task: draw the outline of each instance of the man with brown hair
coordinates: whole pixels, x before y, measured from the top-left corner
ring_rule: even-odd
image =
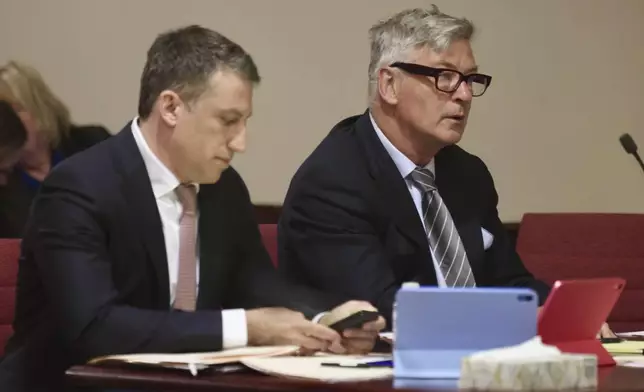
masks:
[[[116,136],[61,163],[44,182],[34,207],[23,243],[18,284],[15,334],[7,345],[7,353],[0,366],[0,390],[63,390],[64,369],[97,356],[126,353],[207,351],[250,345],[294,344],[310,350],[328,350],[336,353],[369,351],[385,321],[381,318],[358,329],[345,331],[343,337],[325,325],[354,311],[374,308],[366,302],[350,301],[326,313],[339,302],[280,280],[261,241],[248,192],[238,173],[229,165],[235,153],[245,151],[247,119],[251,116],[253,87],[261,80],[252,58],[241,47],[220,34],[195,25],[161,34],[149,49],[140,87],[139,115]]]

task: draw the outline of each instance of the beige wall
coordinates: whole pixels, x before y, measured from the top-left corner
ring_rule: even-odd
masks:
[[[281,203],[293,172],[337,120],[365,109],[368,51],[367,30],[373,22],[403,8],[431,4],[427,1],[399,0],[183,0],[98,0],[0,0],[0,60],[21,59],[39,68],[56,92],[70,105],[77,122],[99,121],[116,132],[135,115],[139,75],[147,48],[159,31],[190,23],[199,23],[218,30],[244,45],[255,57],[264,81],[257,92],[249,151],[235,160],[257,203]],[[500,196],[500,210],[503,220],[517,220],[526,211],[571,211],[644,212],[644,177],[632,158],[624,154],[618,142],[619,135],[628,131],[644,148],[644,126],[639,119],[644,106],[644,0],[435,0],[445,12],[470,17],[479,27],[475,48],[479,64],[494,77],[490,91],[476,101],[462,145],[485,160],[494,176]]]

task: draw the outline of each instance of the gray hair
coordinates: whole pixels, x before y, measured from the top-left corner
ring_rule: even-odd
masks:
[[[440,12],[436,5],[432,5],[430,9],[423,9],[417,8],[402,11],[373,25],[369,31],[371,47],[371,54],[369,66],[369,99],[372,103],[377,90],[378,72],[381,68],[397,61],[405,61],[411,50],[424,48],[428,48],[439,53],[445,50],[455,41],[464,39],[469,41],[474,33],[474,26],[470,21],[464,18],[457,18]]]

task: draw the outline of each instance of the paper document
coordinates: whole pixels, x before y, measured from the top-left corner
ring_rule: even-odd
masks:
[[[625,354],[628,355],[644,355],[644,341],[626,341],[628,340],[617,343],[604,343],[603,346],[610,354],[615,355]]]
[[[96,364],[115,362],[190,370],[193,375],[199,370],[205,369],[209,366],[216,365],[239,362],[241,359],[253,357],[267,357],[294,354],[300,349],[296,346],[267,346],[265,347],[246,347],[215,352],[182,353],[174,354],[161,353],[145,354],[134,354],[106,356],[92,359],[87,363]]]
[[[373,367],[369,368],[347,367],[323,366],[322,363],[336,363],[348,366],[352,366],[359,363],[390,360],[391,356],[370,355],[365,356],[334,355],[319,353],[313,356],[306,357],[282,356],[284,357],[245,358],[241,360],[242,363],[252,369],[265,374],[279,377],[312,380],[328,382],[351,382],[384,379],[393,378],[393,369],[385,367]]]
[[[633,332],[628,332],[616,333],[616,335],[622,338],[637,337],[643,337],[644,339],[644,331],[631,331]]]
[[[393,332],[383,332],[379,334],[379,336],[381,339],[390,343],[392,343],[394,339],[394,335]]]
[[[633,367],[644,368],[644,355],[618,355],[614,356],[614,358],[619,367],[620,366]]]

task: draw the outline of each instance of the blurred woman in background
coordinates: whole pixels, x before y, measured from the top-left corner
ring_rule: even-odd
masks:
[[[16,111],[16,105],[9,101],[7,98],[0,96],[0,186],[6,185],[13,168],[19,160],[21,155],[22,149],[27,140],[26,131],[22,122]],[[0,231],[0,239],[3,235]]]
[[[20,238],[22,234],[32,201],[36,195],[41,183],[55,165],[66,158],[110,137],[109,133],[103,126],[78,126],[73,124],[68,108],[51,90],[38,71],[31,67],[12,60],[0,68],[0,96],[5,96],[19,107],[16,110],[26,130],[27,138],[17,162],[11,171],[5,185],[0,187],[0,232],[5,237]]]

